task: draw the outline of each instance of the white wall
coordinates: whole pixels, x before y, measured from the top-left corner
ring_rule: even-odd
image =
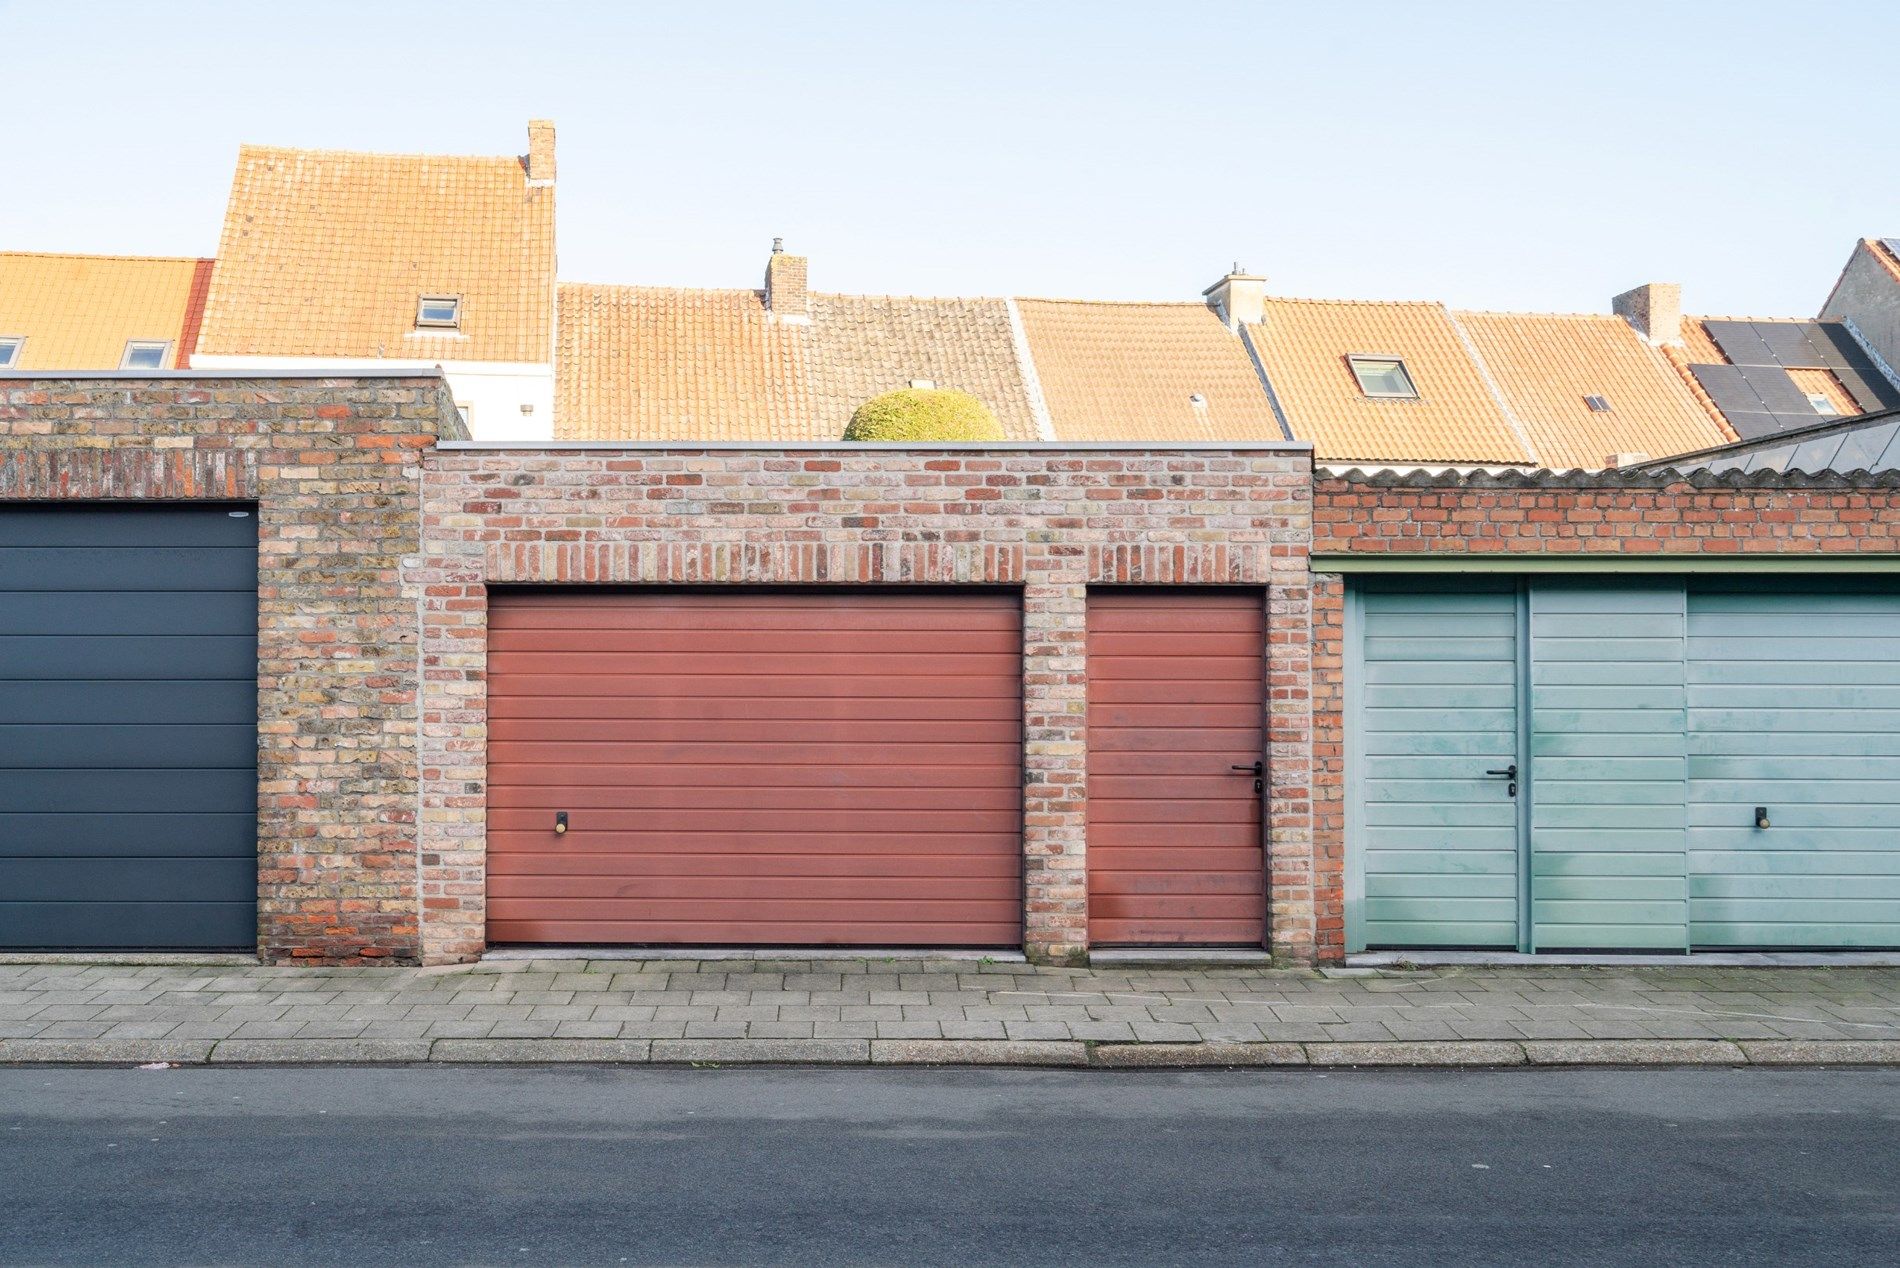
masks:
[[[471,435],[478,440],[549,440],[553,439],[554,377],[552,365],[536,363],[431,360],[192,354],[192,369],[266,371],[274,369],[335,370],[339,373],[387,374],[413,370],[432,371],[439,367],[446,376],[457,405],[468,410]],[[523,413],[522,405],[532,406],[531,412]]]

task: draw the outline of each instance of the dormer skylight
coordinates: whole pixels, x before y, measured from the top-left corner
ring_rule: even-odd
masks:
[[[162,369],[170,345],[168,341],[130,340],[124,347],[120,369]]]
[[[452,330],[459,329],[461,312],[460,307],[461,300],[460,296],[438,295],[420,296],[415,325],[420,329],[437,329]]]
[[[1418,391],[1402,358],[1354,354],[1346,357],[1361,390],[1367,397],[1390,399],[1418,399]]]

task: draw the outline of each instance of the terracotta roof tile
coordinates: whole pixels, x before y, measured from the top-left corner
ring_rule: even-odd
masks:
[[[247,146],[240,149],[200,342],[202,353],[547,362],[552,346],[554,275],[554,188],[530,185],[520,158],[389,155]],[[423,294],[460,295],[463,325],[455,334],[417,334],[416,303]]]
[[[165,369],[186,367],[212,260],[189,258],[107,256],[0,252],[0,336],[25,336],[16,370],[108,370],[120,368],[128,340],[169,342]]]
[[[934,298],[813,294],[806,366],[815,419],[830,439],[840,435],[855,408],[877,395],[908,386],[912,379],[930,380],[938,387],[966,391],[990,406],[1010,440],[1036,440],[1037,428],[1015,348],[1007,301],[991,298]]]
[[[1729,438],[1692,394],[1668,359],[1617,316],[1459,312],[1453,317],[1470,337],[1511,411],[1529,437],[1538,464],[1555,469],[1603,467],[1612,454],[1640,452],[1652,458],[1720,444]],[[1593,412],[1584,398],[1602,396],[1610,409]]]
[[[1022,299],[1017,304],[1055,437],[1072,441],[1255,441],[1284,438],[1244,342],[1202,303],[1126,303]]]
[[[812,295],[808,320],[775,320],[756,291],[563,284],[560,289],[560,339],[557,365],[556,435],[563,439],[826,441],[839,439],[858,404],[920,378],[971,393],[990,406],[1010,439],[1035,439],[1036,428],[1013,345],[1006,303],[1000,300]]]
[[[1249,330],[1280,404],[1297,438],[1312,441],[1320,461],[1351,462],[1524,464],[1535,461],[1491,390],[1444,306],[1431,302],[1324,301],[1269,297],[1264,322]],[[1350,354],[1402,357],[1417,390],[1419,399],[1374,399],[1363,394],[1347,360]]]
[[[1805,393],[1819,394],[1827,398],[1835,413],[1843,417],[1851,417],[1863,414],[1863,410],[1836,375],[1830,370],[1823,368],[1797,368],[1789,370],[1789,374],[1798,389]]]

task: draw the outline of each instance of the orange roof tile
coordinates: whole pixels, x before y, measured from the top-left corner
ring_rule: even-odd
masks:
[[[1497,400],[1444,306],[1430,302],[1327,301],[1268,297],[1264,321],[1248,330],[1278,400],[1297,438],[1313,441],[1319,461],[1472,464],[1528,464],[1536,460]],[[1361,391],[1347,359],[1350,354],[1403,357],[1419,399],[1370,398]]]
[[[14,369],[34,371],[65,370],[111,370],[120,368],[128,340],[168,342],[165,369],[186,367],[212,262],[205,259],[0,252],[0,336],[24,336],[25,341]]]
[[[556,438],[819,442],[839,439],[858,404],[920,378],[972,393],[992,408],[1010,439],[1034,439],[1037,432],[1012,341],[1006,305],[1000,300],[812,295],[808,320],[778,320],[765,307],[759,291],[561,284],[556,419]]]
[[[530,186],[521,158],[389,155],[247,146],[240,149],[200,342],[206,354],[414,358],[456,361],[548,362],[552,346],[555,224],[553,186]],[[415,322],[418,298],[428,293],[462,297],[462,325],[454,333],[417,333]]]
[[[1457,312],[1453,319],[1469,336],[1512,413],[1523,428],[1541,465],[1556,469],[1604,467],[1612,454],[1638,452],[1654,458],[1723,444],[1729,439],[1688,389],[1671,363],[1619,316]],[[1592,411],[1584,399],[1594,394],[1606,399],[1608,411]]]
[[[1795,368],[1788,371],[1797,388],[1805,394],[1818,394],[1827,398],[1835,413],[1842,417],[1853,417],[1865,412],[1832,371],[1824,368]]]
[[[1201,303],[1126,303],[1024,299],[1016,302],[1055,437],[1072,441],[1258,441],[1284,438],[1244,343]]]
[[[810,396],[803,390],[803,346],[790,327],[769,321],[758,293],[750,290],[700,290],[563,283],[559,289],[556,419],[556,439],[812,441]]]

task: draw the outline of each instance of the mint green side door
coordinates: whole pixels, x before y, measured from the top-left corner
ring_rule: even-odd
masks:
[[[1530,647],[1530,896],[1534,950],[1687,950],[1689,937],[1685,820],[1684,590],[1679,578],[1654,581],[1535,580],[1528,588]]]
[[[1519,833],[1517,804],[1506,777],[1486,773],[1506,769],[1519,760],[1518,660],[1520,648],[1517,582],[1508,581],[1441,587],[1419,582],[1356,585],[1348,599],[1347,727],[1348,731],[1347,923],[1350,948],[1517,948],[1519,939]]]
[[[1900,587],[1890,581],[1750,582],[1710,578],[1690,582],[1688,603],[1690,938],[1705,947],[1900,947]],[[1756,827],[1755,808],[1765,809],[1768,827]]]

